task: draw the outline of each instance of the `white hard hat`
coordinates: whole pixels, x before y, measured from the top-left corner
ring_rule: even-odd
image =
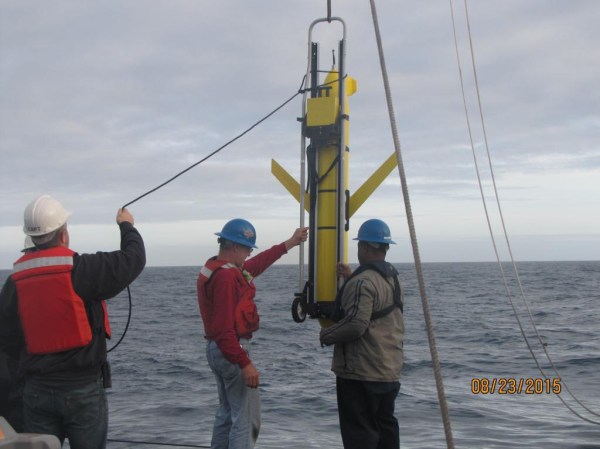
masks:
[[[66,223],[67,219],[70,214],[57,200],[48,195],[42,195],[29,203],[26,207],[24,213],[24,223],[23,230],[26,235],[34,237],[42,236],[50,233],[56,230]]]

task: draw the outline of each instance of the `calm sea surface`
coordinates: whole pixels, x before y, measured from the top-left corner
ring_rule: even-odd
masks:
[[[424,264],[427,289],[456,448],[600,449],[600,426],[578,418],[550,391],[553,386],[536,380],[542,377],[530,353],[495,263]],[[205,346],[196,297],[197,267],[147,268],[131,287],[133,302],[131,325],[122,343],[109,356],[112,364],[113,386],[109,393],[111,449],[161,447],[113,440],[143,441],[208,447],[217,399],[214,381],[205,359]],[[253,359],[260,372],[263,422],[257,448],[341,448],[335,399],[334,376],[330,369],[332,349],[318,346],[319,323],[311,319],[299,325],[291,319],[290,304],[298,287],[297,266],[274,266],[256,280],[262,327],[253,340]],[[600,262],[519,262],[519,275],[540,337],[560,374],[561,398],[577,413],[600,424],[600,417],[586,410],[567,394],[566,387],[593,412],[600,415]],[[405,364],[397,406],[402,448],[425,449],[446,447],[425,325],[413,265],[398,264],[405,289]],[[550,368],[513,277],[509,279],[509,289],[521,324],[537,360],[551,381],[560,377]],[[123,331],[128,313],[127,295],[122,294],[108,303],[115,342]],[[512,393],[506,379],[524,380],[521,393]],[[494,394],[478,392],[486,386],[479,379],[496,382]],[[0,271],[0,283],[10,272]],[[508,394],[498,394],[502,384]],[[532,394],[524,393],[529,384]]]

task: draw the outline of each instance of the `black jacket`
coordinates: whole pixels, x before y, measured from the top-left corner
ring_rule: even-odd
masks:
[[[20,374],[27,376],[33,376],[41,380],[63,380],[71,382],[86,382],[99,377],[102,364],[106,361],[107,347],[103,323],[105,316],[100,302],[114,297],[134,281],[144,268],[146,260],[143,239],[137,230],[129,222],[124,222],[119,225],[121,234],[121,249],[113,252],[98,252],[94,254],[75,254],[73,261],[72,279],[75,292],[83,299],[93,333],[92,341],[84,347],[57,353],[38,355],[26,354],[23,335],[18,313],[18,300],[16,286],[11,276],[7,279],[0,293],[0,349],[12,357],[20,357]]]

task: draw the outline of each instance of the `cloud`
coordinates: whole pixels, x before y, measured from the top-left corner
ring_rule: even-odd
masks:
[[[327,13],[322,1],[310,0],[205,3],[176,0],[82,3],[70,1],[42,2],[7,0],[0,4],[0,148],[3,154],[0,235],[10,240],[19,227],[23,206],[39,193],[52,193],[74,212],[73,225],[89,226],[111,222],[117,208],[180,172],[246,129],[297,91],[306,69],[308,24]],[[554,220],[553,233],[590,232],[600,220],[597,206],[600,123],[598,80],[600,76],[600,32],[595,21],[599,7],[595,0],[566,2],[485,0],[468,4],[486,131],[497,181],[520,232],[532,235],[540,226],[536,216],[550,218],[563,207],[580,218],[575,228],[564,220]],[[419,221],[428,234],[443,234],[440,221],[454,230],[470,224],[464,217],[483,217],[460,86],[449,5],[413,1],[405,2],[376,2],[407,176]],[[300,97],[220,154],[130,207],[140,223],[171,225],[206,219],[225,220],[234,216],[296,220],[297,206],[270,174],[270,158],[275,158],[296,175],[299,169],[301,104]],[[394,150],[391,135],[368,2],[349,1],[333,4],[334,13],[347,23],[347,70],[358,82],[358,92],[350,99],[351,188],[355,189]],[[463,5],[456,1],[454,13],[472,135],[486,191],[491,185],[470,62]],[[395,220],[404,206],[390,207],[387,200],[401,201],[396,172],[361,210],[357,220],[370,214]],[[315,36],[321,41],[321,67],[329,67],[340,36],[340,24],[315,26]],[[576,198],[577,207],[551,202],[548,198]],[[14,256],[2,250],[2,267]],[[156,244],[170,246],[166,231]],[[485,235],[485,227],[473,226],[471,231]]]

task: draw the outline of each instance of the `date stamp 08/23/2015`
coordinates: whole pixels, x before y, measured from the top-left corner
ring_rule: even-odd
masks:
[[[495,377],[491,378],[481,377],[481,378],[471,378],[471,394],[496,394],[503,395],[526,394],[530,395],[553,394],[560,394],[562,390],[561,378],[525,378],[503,377]]]

